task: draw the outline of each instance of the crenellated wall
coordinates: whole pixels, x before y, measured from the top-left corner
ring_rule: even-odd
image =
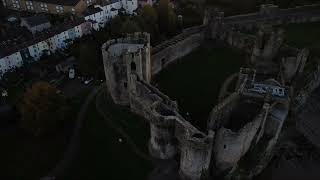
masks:
[[[204,41],[204,35],[203,30],[204,26],[198,26],[187,29],[185,29],[182,33],[163,43],[153,48],[152,49],[152,53],[151,57],[152,61],[152,75],[155,75],[171,63],[174,62],[179,59],[190,53],[201,45]]]
[[[229,173],[236,169],[239,161],[265,136],[272,137],[265,144],[261,158],[267,160],[271,154],[289,110],[288,104],[289,100],[287,89],[274,80],[265,81],[265,86],[285,88],[285,97],[274,97],[269,91],[265,94],[260,94],[256,92],[251,92],[255,82],[255,70],[241,69],[236,87],[236,91],[226,98],[221,99],[220,103],[214,107],[208,119],[208,132],[203,132],[197,129],[180,114],[178,104],[149,83],[153,75],[157,74],[171,63],[188,54],[200,46],[205,40],[210,39],[222,42],[252,55],[253,62],[259,59],[269,60],[274,58],[280,51],[287,50],[291,53],[289,58],[283,60],[285,81],[296,74],[301,73],[308,58],[308,51],[286,48],[282,43],[281,31],[259,31],[257,36],[249,35],[242,32],[242,24],[248,27],[245,31],[257,30],[264,23],[272,24],[319,21],[320,12],[316,10],[318,6],[299,7],[294,9],[284,10],[279,9],[275,6],[264,5],[258,13],[230,17],[226,17],[220,12],[206,13],[204,25],[187,29],[181,34],[151,49],[149,36],[145,34],[130,35],[126,38],[111,41],[102,46],[107,87],[115,103],[130,106],[131,111],[148,119],[150,123],[150,136],[149,149],[152,156],[161,159],[169,159],[180,156],[180,165],[179,170],[182,178],[196,180],[208,177],[212,171]],[[245,120],[238,129],[232,129],[232,122],[238,120],[233,117],[234,110],[243,104],[242,103],[265,104],[261,106],[257,105],[258,114]],[[319,68],[313,76],[313,81],[302,90],[296,99],[297,104],[303,104],[306,94],[320,84]],[[294,70],[289,73],[288,64],[292,65]],[[297,14],[305,14],[305,17],[298,17]],[[209,168],[214,164],[213,170]],[[291,55],[296,60],[290,59]]]

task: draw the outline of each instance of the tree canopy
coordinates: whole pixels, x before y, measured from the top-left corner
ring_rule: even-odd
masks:
[[[138,32],[142,31],[141,30],[141,29],[138,24],[134,21],[129,19],[127,19],[122,25],[120,29],[120,32],[123,34]]]
[[[171,35],[176,32],[176,15],[172,7],[170,6],[169,1],[170,0],[160,0],[159,6],[158,8],[159,24],[160,32],[165,33],[168,35]]]
[[[96,76],[98,72],[102,69],[103,69],[100,49],[101,45],[97,42],[91,39],[86,39],[83,43],[75,44],[71,47],[71,54],[76,57],[79,62],[78,65],[79,70],[85,75],[87,75]]]
[[[22,103],[19,108],[22,116],[21,123],[21,127],[36,136],[39,136],[49,132],[55,130],[65,118],[67,113],[67,105],[64,97],[60,94],[59,94],[57,89],[53,86],[46,82],[38,82],[34,84],[33,83],[32,87],[25,92]]]

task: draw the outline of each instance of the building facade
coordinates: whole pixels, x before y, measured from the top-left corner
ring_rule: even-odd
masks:
[[[28,62],[37,61],[44,55],[49,55],[59,49],[63,49],[68,47],[75,39],[80,38],[84,35],[90,34],[92,27],[92,23],[87,21],[79,22],[73,25],[69,25],[70,27],[66,25],[62,25],[62,27],[68,27],[55,32],[48,33],[47,36],[41,37],[38,39],[34,40],[14,49],[9,49],[7,50],[3,48],[0,52],[0,78],[5,73],[19,67]]]
[[[55,0],[2,0],[2,2],[3,6],[9,9],[21,11],[26,11],[38,13],[42,12],[52,14],[72,14],[81,15],[85,11],[87,7],[95,2],[95,0],[67,0],[63,1]]]

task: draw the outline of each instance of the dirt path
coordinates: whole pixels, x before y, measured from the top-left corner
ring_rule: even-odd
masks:
[[[41,178],[41,180],[52,180],[56,179],[61,176],[70,165],[73,160],[75,159],[80,142],[80,134],[83,122],[86,117],[87,110],[90,103],[90,102],[94,100],[94,99],[100,90],[104,88],[103,84],[102,86],[97,86],[93,88],[93,89],[87,97],[82,106],[78,114],[77,119],[75,123],[75,127],[71,136],[69,144],[65,152],[64,151],[63,159],[60,160],[56,165],[47,175],[47,176]]]

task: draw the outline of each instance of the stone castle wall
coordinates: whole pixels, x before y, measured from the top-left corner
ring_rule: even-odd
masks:
[[[266,23],[274,25],[288,24],[295,23],[316,22],[320,21],[320,4],[309,5],[292,8],[286,9],[281,9],[274,5],[269,4],[265,5],[262,5],[259,12],[241,15],[232,16],[224,18],[226,24],[235,26],[244,30],[249,30]]]
[[[254,51],[261,38],[241,33],[241,24],[246,24],[253,29],[262,23],[268,22],[283,23],[318,21],[319,13],[312,7],[301,7],[284,11],[272,6],[264,6],[259,13],[250,14],[224,18],[220,12],[215,18],[206,17],[204,25],[191,28],[186,30],[181,34],[151,49],[149,36],[140,39],[132,37],[107,43],[102,47],[103,52],[108,90],[117,104],[129,105],[132,111],[144,117],[150,121],[150,140],[149,145],[150,153],[155,157],[162,159],[168,159],[180,155],[180,173],[182,177],[189,179],[199,179],[207,176],[212,163],[222,171],[236,168],[238,162],[245,153],[260,140],[264,133],[271,134],[274,138],[268,143],[266,151],[270,152],[278,138],[283,122],[287,115],[288,108],[280,109],[276,106],[270,111],[263,107],[258,115],[247,123],[236,132],[224,127],[226,121],[239,101],[250,98],[241,94],[247,78],[241,80],[237,87],[238,91],[226,98],[215,107],[211,113],[208,122],[208,133],[201,132],[180,115],[178,105],[167,96],[149,83],[153,75],[157,74],[171,63],[188,54],[201,45],[207,38],[222,41],[233,47],[243,50],[248,53]],[[117,43],[131,43],[138,47],[131,51],[126,50],[115,55],[111,51],[107,51],[108,47]],[[316,79],[306,89],[312,89],[320,83],[320,79]],[[272,55],[276,52],[272,49],[264,49]],[[274,34],[270,34],[269,39],[278,39]],[[296,16],[304,13],[307,15],[302,18]],[[269,44],[272,47],[276,40]],[[272,119],[280,114],[281,117]],[[262,55],[263,51],[257,54]]]
[[[316,70],[309,75],[306,79],[305,82],[308,82],[298,93],[294,100],[293,101],[293,110],[298,113],[301,108],[303,108],[303,107],[307,101],[308,98],[313,91],[320,86],[320,64],[317,64],[316,69]]]
[[[161,44],[153,48],[152,49],[152,57],[151,55],[152,63],[152,74],[155,75],[171,63],[174,62],[179,59],[190,53],[197,48],[203,43],[204,39],[204,35],[203,30],[204,26],[198,26],[190,28],[184,30],[184,32]]]
[[[197,48],[208,38],[225,42],[229,46],[242,50],[247,53],[251,53],[253,50],[256,43],[257,39],[254,35],[250,35],[244,32],[256,30],[264,24],[276,25],[293,23],[314,22],[320,21],[320,5],[311,5],[287,9],[280,9],[276,6],[270,5],[263,5],[259,12],[241,15],[226,17],[218,13],[219,18],[211,16],[217,16],[217,13],[213,12],[207,13],[204,21],[204,25],[192,27],[184,30],[182,33],[164,42],[157,46],[152,48],[151,57],[152,66],[151,69],[152,76],[158,73],[168,65],[185,56]],[[271,48],[267,49],[264,51],[272,51]],[[272,43],[269,47],[273,47]],[[209,34],[208,31],[212,31]],[[271,53],[275,54],[276,52]]]

